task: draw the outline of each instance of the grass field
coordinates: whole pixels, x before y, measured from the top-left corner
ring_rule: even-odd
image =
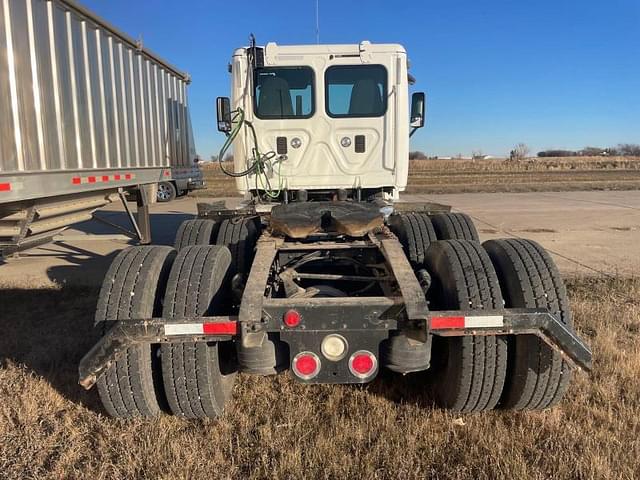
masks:
[[[91,326],[97,291],[68,288],[20,290],[0,284],[0,478],[267,478],[461,478],[478,479],[513,478],[592,478],[631,479],[640,478],[640,279],[578,279],[569,281],[569,291],[577,328],[594,349],[595,369],[591,378],[578,373],[564,401],[552,410],[534,413],[499,412],[459,416],[434,408],[422,389],[423,379],[419,374],[395,378],[388,374],[366,386],[304,386],[294,382],[288,374],[273,378],[241,376],[225,416],[219,421],[186,421],[167,416],[151,421],[117,421],[104,416],[95,391],[85,392],[76,384],[78,360],[97,338]]]
[[[565,158],[547,158],[521,162],[511,162],[503,160],[414,160],[410,162],[410,167],[407,193],[453,193],[476,192],[520,192],[543,191],[598,190],[624,190],[640,188],[640,158],[632,157],[569,157]],[[203,169],[208,188],[190,193],[196,196],[232,196],[236,194],[234,179],[223,174],[217,164],[206,164]]]

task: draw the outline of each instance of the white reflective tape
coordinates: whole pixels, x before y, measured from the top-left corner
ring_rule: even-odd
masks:
[[[192,323],[188,324],[165,324],[164,328],[165,332],[165,335],[202,335],[204,332],[202,323]]]
[[[465,317],[465,328],[497,327],[504,327],[504,321],[503,316],[499,316],[475,316]]]

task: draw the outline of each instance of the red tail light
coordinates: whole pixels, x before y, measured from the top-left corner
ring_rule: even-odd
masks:
[[[319,357],[312,352],[301,352],[294,357],[292,364],[292,368],[295,374],[300,378],[306,380],[312,379],[319,373],[321,365]]]
[[[293,328],[299,325],[301,320],[301,316],[300,313],[295,310],[289,310],[284,314],[283,319],[283,321],[287,327]]]
[[[373,353],[365,350],[361,350],[354,353],[349,360],[349,367],[352,374],[357,377],[363,379],[369,377],[375,373],[377,368],[377,359]]]

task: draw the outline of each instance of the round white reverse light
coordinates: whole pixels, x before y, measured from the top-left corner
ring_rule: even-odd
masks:
[[[351,140],[350,138],[345,136],[345,137],[342,138],[340,142],[343,147],[346,148],[350,146],[351,144]]]
[[[296,149],[301,147],[302,143],[301,139],[297,137],[293,137],[295,138],[292,138],[290,143],[292,148],[294,148]]]
[[[341,359],[346,355],[347,351],[347,342],[345,338],[340,335],[333,334],[325,337],[321,344],[321,350],[323,355],[328,359],[332,361],[337,361]]]

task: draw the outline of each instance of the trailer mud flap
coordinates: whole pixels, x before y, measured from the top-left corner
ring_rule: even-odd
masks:
[[[528,309],[510,309],[498,311],[433,311],[429,319],[429,329],[431,334],[441,336],[490,335],[513,335],[528,334],[537,335],[552,348],[560,353],[570,364],[587,372],[592,371],[592,353],[588,346],[571,330],[546,310]]]
[[[191,318],[171,319],[156,318],[135,320],[113,321],[113,325],[82,359],[79,365],[79,384],[89,390],[96,382],[98,378],[127,348],[140,343],[210,342],[231,340],[238,332],[237,317],[195,317]]]

